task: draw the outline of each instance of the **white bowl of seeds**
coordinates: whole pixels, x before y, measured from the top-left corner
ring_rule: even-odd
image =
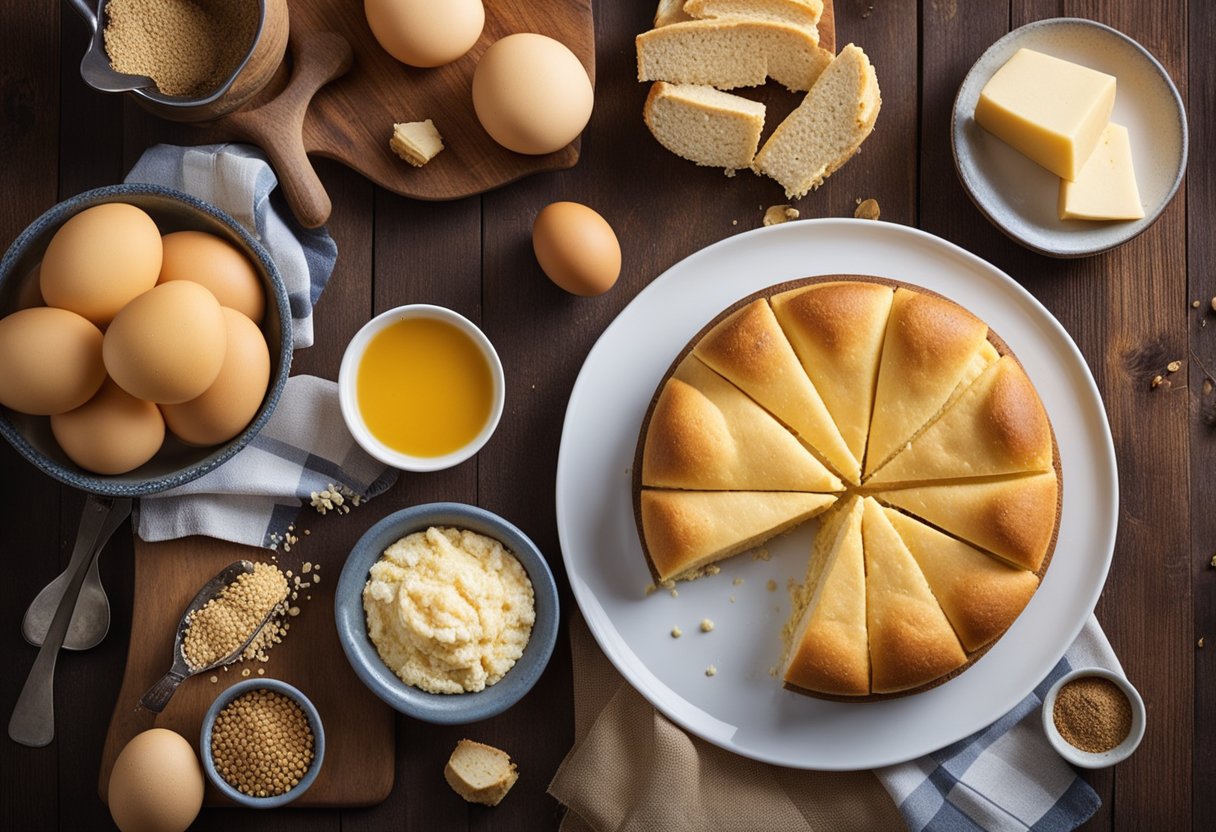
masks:
[[[1043,701],[1043,721],[1045,734],[1054,749],[1067,761],[1078,767],[1093,769],[1109,767],[1126,759],[1136,750],[1145,732],[1146,713],[1142,698],[1125,676],[1103,668],[1092,667],[1075,669],[1061,677],[1048,691]]]
[[[312,785],[322,766],[325,747],[323,727],[317,709],[302,692],[287,683],[272,679],[251,679],[231,686],[213,702],[203,720],[200,743],[204,771],[215,787],[232,802],[251,808],[276,808],[292,802]]]

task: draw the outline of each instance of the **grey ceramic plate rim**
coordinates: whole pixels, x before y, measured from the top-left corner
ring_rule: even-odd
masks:
[[[269,293],[268,302],[273,302],[282,325],[279,354],[279,370],[255,419],[235,438],[196,462],[170,473],[135,481],[119,480],[68,467],[48,457],[31,444],[0,406],[0,433],[26,459],[40,470],[68,485],[103,496],[136,497],[178,486],[202,476],[225,462],[243,448],[265,425],[279,401],[289,375],[293,349],[290,302],[280,272],[266,249],[239,223],[224,211],[192,195],[167,187],[143,183],[129,183],[102,187],[84,192],[52,206],[22,231],[9,247],[0,261],[0,287],[12,278],[14,269],[30,254],[28,250],[37,238],[81,211],[100,204],[124,201],[125,197],[149,196],[173,201],[212,218],[234,232],[258,259],[274,291]]]
[[[560,616],[557,587],[549,565],[539,549],[520,529],[496,514],[475,506],[450,501],[413,506],[390,514],[371,527],[350,550],[335,591],[335,617],[339,640],[355,673],[372,692],[397,711],[429,723],[449,725],[466,724],[498,715],[518,702],[533,687],[547,665],[555,645]],[[495,538],[514,554],[527,572],[534,589],[536,619],[523,655],[501,680],[477,693],[434,694],[406,685],[384,664],[368,635],[361,595],[370,569],[387,546],[403,536],[436,525],[463,528]]]
[[[292,802],[306,792],[316,779],[324,761],[325,739],[323,724],[318,711],[310,699],[294,686],[280,680],[267,678],[247,679],[233,685],[219,694],[205,713],[200,731],[200,754],[204,770],[209,780],[228,799],[240,805],[253,808],[268,809],[280,807]],[[314,739],[313,760],[306,774],[294,788],[282,794],[270,797],[255,797],[242,793],[228,783],[216,770],[210,744],[210,734],[220,710],[238,697],[250,691],[261,689],[274,691],[290,698],[300,706],[309,720]]]
[[[951,146],[956,172],[968,196],[982,214],[1005,235],[1029,249],[1055,258],[1079,258],[1098,254],[1128,242],[1151,227],[1176,195],[1185,174],[1189,152],[1189,132],[1185,110],[1181,97],[1169,74],[1155,57],[1136,40],[1106,24],[1083,18],[1062,17],[1036,21],[1009,32],[985,50],[965,76],[954,101],[951,119]],[[970,114],[961,112],[963,94],[990,55],[1003,49],[1011,42],[1041,28],[1067,25],[1087,26],[1120,40],[1138,52],[1160,77],[1172,95],[1177,110],[1181,149],[1178,167],[1172,183],[1164,197],[1140,220],[1127,223],[1127,233],[1109,244],[1085,248],[1052,248],[1040,245],[1020,235],[1006,225],[984,198],[978,183],[972,177],[972,171],[961,156],[970,159],[971,153],[962,128]],[[976,170],[974,177],[982,179],[982,174]]]

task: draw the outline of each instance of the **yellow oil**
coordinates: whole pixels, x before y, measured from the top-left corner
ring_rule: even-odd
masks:
[[[440,457],[457,450],[476,438],[490,417],[493,398],[493,382],[489,364],[476,343],[460,329],[444,321],[428,318],[407,318],[390,325],[371,339],[359,364],[356,385],[358,408],[370,432],[386,445],[402,453],[419,457]]]

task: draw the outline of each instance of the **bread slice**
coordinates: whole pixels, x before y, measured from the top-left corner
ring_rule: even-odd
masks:
[[[653,22],[655,28],[674,23],[686,21],[693,19],[684,9],[685,0],[659,0]]]
[[[896,291],[886,332],[864,465],[866,477],[877,470],[941,412],[957,389],[975,379],[989,363],[999,357],[987,340],[988,326],[957,304],[937,296],[901,288]]]
[[[1037,573],[1053,540],[1059,504],[1058,480],[1054,471],[1003,480],[940,484],[877,492],[873,496],[884,503],[901,509],[939,528],[1026,570]]]
[[[793,91],[807,91],[832,60],[832,56],[817,46],[817,36],[795,26],[767,21],[737,20],[693,20],[666,25],[640,34],[635,38],[639,81],[661,80],[673,83],[701,84],[723,89],[762,85],[769,76]]]
[[[885,516],[880,505],[871,498],[865,498],[862,533],[865,553],[867,624],[873,693],[894,693],[924,685],[966,663],[965,652],[915,560]]]
[[[870,692],[870,674],[866,617],[866,589],[862,534],[863,500],[853,496],[846,505],[837,507],[818,533],[804,586],[800,590],[795,610],[786,626],[787,655],[782,674],[786,687],[839,696],[863,696]]]
[[[460,739],[444,769],[444,776],[450,786],[467,801],[496,807],[518,779],[517,767],[506,753],[494,747],[466,739]]]
[[[831,492],[844,490],[843,483],[818,460],[792,434],[754,401],[691,354],[684,360],[664,386],[650,418],[643,449],[642,484],[646,486],[703,490],[743,490]]]
[[[1034,573],[1008,565],[899,511],[887,507],[885,515],[917,562],[936,598],[967,651],[975,651],[996,639],[1008,629],[1026,606],[1039,585],[1039,579]]]
[[[819,284],[778,294],[771,301],[776,317],[854,457],[860,461],[864,456],[885,332],[893,298],[893,289],[879,284],[854,281],[839,281]]]
[[[1051,428],[1045,411],[1035,389],[1019,364],[1012,356],[1005,356],[987,368],[942,414],[937,420],[867,481],[869,487],[947,479],[959,479],[1045,471],[1053,468],[1053,448]]]
[[[645,552],[653,576],[657,582],[695,577],[706,566],[757,546],[772,537],[786,531],[828,509],[836,500],[835,495],[785,492],[718,491],[714,492],[642,489],[639,505]]]
[[[769,303],[761,298],[744,307],[717,324],[693,349],[693,354],[748,395],[796,433],[844,478],[856,484],[860,481],[860,462],[849,450],[832,418],[781,329]]]
[[[653,84],[645,102],[643,112],[644,121],[657,141],[673,153],[702,166],[721,167],[730,170],[749,168],[757,150],[765,116],[765,105],[703,85],[674,84],[658,81]]]
[[[688,0],[683,6],[683,13],[697,19],[732,19],[765,20],[790,24],[818,33],[817,25],[823,12],[823,0]]]
[[[818,187],[823,181],[852,157],[872,131],[881,106],[881,95],[876,75],[865,52],[849,43],[822,72],[804,100],[776,129],[759,152],[753,165],[754,171],[768,176],[782,185],[788,198],[797,198]]]

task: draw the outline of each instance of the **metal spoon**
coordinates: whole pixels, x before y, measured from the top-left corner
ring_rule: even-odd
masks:
[[[180,684],[189,677],[235,663],[279,609],[277,606],[272,608],[244,642],[232,652],[206,667],[192,667],[186,659],[183,648],[184,639],[192,614],[207,603],[241,575],[253,571],[254,565],[249,561],[243,560],[231,564],[206,583],[186,608],[179,622],[175,636],[173,664],[168,672],[144,694],[140,701],[142,708],[158,713],[164,709]]]
[[[74,651],[92,649],[107,636],[110,623],[110,607],[99,573],[99,555],[125,515],[115,518],[116,522],[95,542],[98,556],[94,557],[78,597],[62,647]],[[28,607],[22,622],[22,634],[26,641],[35,646],[41,646],[71,577],[70,567],[42,589]],[[97,496],[89,495],[83,509],[81,528],[83,532],[83,518],[100,507]]]
[[[54,672],[58,654],[67,632],[87,571],[98,555],[101,545],[130,514],[132,500],[91,497],[87,502],[67,572],[70,577],[45,638],[20,694],[9,723],[9,735],[16,742],[31,747],[44,747],[54,738]]]
[[[94,11],[85,0],[67,0],[68,4],[73,8],[89,27],[92,37],[80,66],[82,78],[92,87],[102,92],[119,92],[154,87],[155,83],[151,77],[120,73],[113,69],[104,45],[103,5],[107,0],[98,0],[98,11]]]

